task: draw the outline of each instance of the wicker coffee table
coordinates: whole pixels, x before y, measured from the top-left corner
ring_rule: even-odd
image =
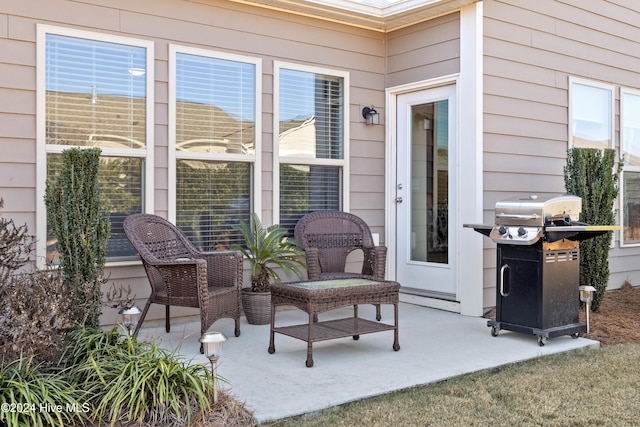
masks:
[[[351,336],[356,340],[363,334],[393,330],[394,336],[393,350],[398,351],[400,347],[398,340],[398,305],[399,283],[392,281],[381,281],[358,278],[350,278],[271,284],[271,320],[270,341],[268,352],[272,354],[275,352],[274,335],[278,333],[299,339],[307,342],[307,367],[313,367],[313,351],[312,344],[315,342]],[[358,318],[358,308],[359,304],[394,304],[394,325]],[[275,327],[275,315],[278,307],[282,305],[292,305],[308,313],[309,319],[308,323],[290,326]],[[324,321],[317,321],[317,314],[346,306],[354,306],[353,317]]]

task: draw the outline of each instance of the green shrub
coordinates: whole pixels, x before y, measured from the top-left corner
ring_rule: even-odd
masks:
[[[67,286],[78,290],[80,303],[77,307],[76,317],[91,327],[98,327],[102,304],[101,298],[102,271],[106,261],[106,253],[110,229],[109,214],[103,208],[98,183],[98,172],[101,152],[99,148],[85,149],[72,148],[62,152],[60,172],[54,179],[47,182],[45,197],[48,224],[52,233],[57,239],[57,249],[64,282]]]
[[[12,362],[0,367],[0,405],[2,409],[0,413],[0,424],[9,427],[56,426],[66,426],[80,423],[85,417],[85,412],[88,408],[83,402],[83,393],[69,385],[65,371],[46,369],[27,358],[20,358]]]
[[[618,181],[622,165],[615,166],[615,150],[610,149],[575,148],[568,150],[567,163],[564,172],[566,192],[582,197],[582,209],[579,221],[595,225],[615,225],[614,201],[618,195]],[[593,286],[596,290],[592,304],[592,310],[598,311],[609,281],[609,252],[613,232],[608,232],[603,235],[580,242],[580,284]]]
[[[78,334],[70,351],[70,358],[77,364],[74,368],[75,380],[91,397],[92,417],[95,422],[105,421],[113,425],[117,422],[123,420],[141,423],[183,425],[189,423],[193,416],[199,412],[203,416],[211,409],[210,400],[213,396],[214,384],[211,373],[206,365],[198,364],[189,364],[177,358],[175,354],[160,348],[153,342],[139,342],[133,337],[127,334],[120,335],[115,328],[108,332],[86,330]]]

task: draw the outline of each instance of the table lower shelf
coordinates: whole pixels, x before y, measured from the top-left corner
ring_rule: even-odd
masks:
[[[273,328],[274,332],[282,334],[308,342],[314,342],[352,336],[357,338],[359,335],[397,329],[395,326],[383,323],[371,321],[366,319],[351,317],[313,323],[311,327],[312,331],[310,340],[309,338],[309,324],[301,324],[289,326],[277,327]]]

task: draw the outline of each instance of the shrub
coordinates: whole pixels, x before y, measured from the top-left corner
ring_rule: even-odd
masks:
[[[582,198],[582,210],[579,221],[596,225],[615,225],[614,202],[618,194],[618,182],[621,169],[621,163],[615,168],[615,151],[611,149],[572,148],[568,152],[567,164],[564,170],[565,186],[568,193],[576,195]],[[596,290],[592,304],[592,309],[597,312],[607,288],[610,274],[609,267],[609,252],[613,231],[600,236],[585,240],[580,243],[580,284],[593,286]]]
[[[62,165],[56,178],[47,182],[45,197],[47,209],[47,219],[52,233],[57,239],[57,245],[64,282],[67,286],[78,290],[80,303],[77,308],[76,317],[91,327],[98,327],[102,303],[101,285],[102,281],[101,276],[106,260],[106,253],[110,229],[109,217],[102,205],[98,183],[98,171],[101,151],[97,148],[87,149],[73,148],[62,152]]]
[[[121,336],[114,327],[110,332],[84,330],[76,334],[70,356],[74,363],[75,381],[88,392],[93,410],[92,417],[96,422],[106,421],[112,425],[119,421],[166,425],[188,425],[193,416],[199,412],[203,417],[211,409],[210,399],[213,395],[214,382],[211,373],[204,364],[189,364],[177,358],[175,354],[160,348],[153,342],[139,342],[133,337],[127,334]]]
[[[13,221],[0,217],[0,299],[2,306],[0,313],[0,359],[12,361],[22,356],[33,357],[39,362],[57,360],[64,348],[67,334],[74,326],[71,310],[76,303],[75,293],[67,291],[64,287],[59,272],[49,268],[39,271],[27,266],[29,255],[33,248],[33,242],[26,225],[16,227]]]
[[[12,362],[0,367],[0,405],[2,409],[0,413],[0,424],[10,427],[51,426],[62,426],[80,424],[85,417],[85,412],[89,408],[82,403],[83,394],[68,383],[65,371],[45,369],[42,365],[34,363],[32,359],[22,357]]]
[[[16,228],[13,220],[8,220],[0,217],[0,284],[5,283],[11,274],[22,267],[28,262],[30,254],[33,248],[33,240],[28,234],[28,230],[26,224]],[[3,208],[4,203],[3,199],[0,199],[0,209]]]

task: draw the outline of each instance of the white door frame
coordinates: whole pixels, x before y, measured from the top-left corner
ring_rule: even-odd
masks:
[[[457,175],[449,178],[457,180],[458,195],[451,195],[457,197],[457,208],[456,223],[448,226],[457,227],[456,258],[456,290],[457,302],[445,303],[433,299],[404,295],[400,298],[406,301],[449,310],[472,316],[481,316],[483,312],[484,275],[483,270],[483,236],[468,228],[462,228],[465,223],[483,223],[483,166],[482,161],[483,145],[482,141],[483,93],[482,43],[483,31],[482,27],[483,11],[482,1],[460,9],[460,73],[389,88],[386,91],[386,133],[385,222],[385,243],[388,248],[387,269],[389,278],[394,279],[396,268],[396,215],[395,196],[396,192],[397,128],[397,97],[401,94],[455,83],[457,95],[457,132],[459,145],[457,152]]]

